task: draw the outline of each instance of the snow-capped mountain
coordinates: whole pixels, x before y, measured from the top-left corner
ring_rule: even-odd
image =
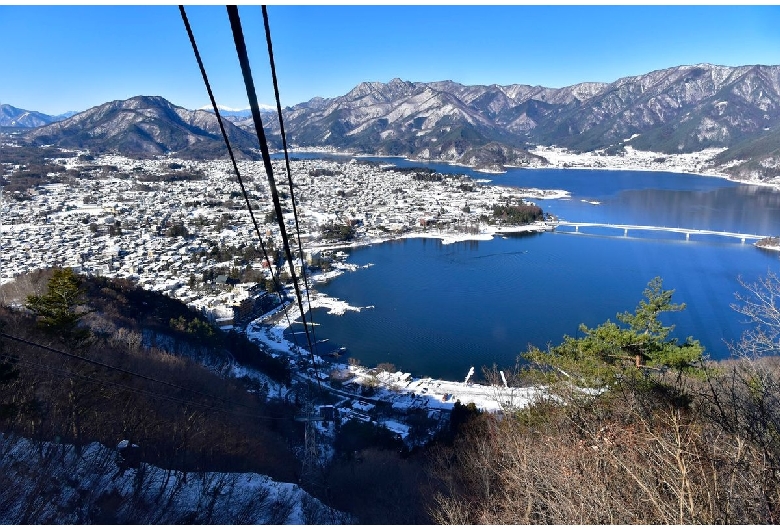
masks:
[[[632,145],[671,151],[690,151],[712,146],[724,146],[777,125],[780,118],[780,66],[745,66],[736,68],[710,65],[695,65],[665,69],[639,76],[622,78],[612,83],[583,83],[558,89],[520,85],[465,86],[451,81],[416,83],[395,79],[387,83],[362,83],[343,96],[326,100],[319,98],[289,108],[286,119],[292,142],[303,145],[326,144],[360,149],[373,146],[389,154],[413,154],[454,135],[473,142],[501,141],[516,146],[536,143],[555,144],[581,150],[601,149],[615,146],[633,135],[639,135]]]
[[[411,156],[417,158],[466,163],[463,157],[468,153],[478,158],[485,167],[499,167],[504,164],[525,165],[533,159],[542,160],[522,149],[522,143],[511,138],[502,127],[496,125],[494,117],[477,109],[468,95],[469,89],[485,92],[481,87],[467,87],[449,81],[437,83],[416,83],[395,79],[387,83],[362,83],[344,96],[330,99],[317,98],[287,109],[285,119],[289,143],[305,146],[325,145],[368,153]],[[272,129],[279,124],[274,116],[270,116],[267,124]],[[484,148],[501,145],[500,149]]]
[[[42,126],[57,121],[62,118],[56,116],[52,116],[38,112],[17,108],[7,104],[0,104],[0,126],[5,127],[28,128]]]
[[[251,109],[250,107],[239,109],[233,108],[221,105],[217,105],[221,116],[226,119],[234,123],[238,123],[246,121],[248,126],[254,127],[251,120]],[[259,104],[260,113],[271,112],[271,111],[276,112],[276,107],[274,106],[263,104]],[[210,104],[197,109],[213,113],[213,108]]]
[[[748,157],[753,172],[774,171],[780,164],[773,142],[780,126],[780,66],[759,65],[734,67],[699,64],[664,69],[607,83],[587,82],[561,88],[521,85],[464,85],[452,81],[416,82],[394,79],[386,83],[363,82],[343,96],[326,99],[318,97],[283,110],[288,144],[304,147],[328,147],[380,155],[399,155],[426,160],[440,160],[500,170],[505,165],[544,164],[544,160],[526,151],[535,145],[555,145],[582,152],[601,150],[617,154],[629,145],[637,149],[669,153],[692,152],[711,147],[729,148],[718,159],[736,172]],[[45,125],[27,134],[35,142],[137,154],[157,154],[176,151],[183,156],[207,156],[224,153],[217,123],[210,109],[186,110],[158,97],[140,97],[106,103],[55,124]],[[249,110],[223,107],[230,135],[246,153],[258,146]],[[267,137],[274,147],[280,146],[278,119],[272,108],[262,108]]]
[[[134,155],[155,155],[176,152],[183,156],[202,158],[220,158],[227,155],[217,120],[213,113],[200,110],[191,111],[177,106],[158,96],[137,96],[127,100],[110,102],[97,106],[59,122],[37,128],[26,135],[28,140],[41,144],[48,144],[70,148],[87,148],[95,152],[115,152]],[[234,149],[250,155],[258,145],[255,136],[227,122],[225,126]]]
[[[249,108],[238,109],[225,106],[221,105],[217,105],[221,116],[226,117],[231,117],[246,118],[251,116],[251,109]],[[206,105],[196,110],[201,110],[213,113],[213,107],[210,105]]]
[[[557,145],[579,151],[609,150],[617,153],[628,144],[638,149],[668,152],[693,152],[709,147],[730,147],[759,139],[780,125],[780,66],[749,66],[733,67],[699,64],[665,69],[638,76],[622,78],[612,83],[582,83],[557,89],[525,85],[492,85],[466,86],[450,81],[422,83],[394,79],[387,83],[366,82],[357,86],[344,96],[328,99],[317,98],[286,109],[285,123],[289,143],[303,146],[328,146],[380,154],[462,162],[466,153],[498,145],[512,153],[509,159],[486,156],[495,163],[515,164],[511,157],[525,157],[523,149],[535,145]]]
[[[60,121],[67,118],[71,117],[79,113],[81,111],[65,111],[67,112],[54,116],[55,120],[53,121]]]

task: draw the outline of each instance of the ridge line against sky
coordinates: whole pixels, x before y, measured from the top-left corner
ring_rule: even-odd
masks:
[[[346,6],[269,4],[268,9],[282,103],[287,107],[317,97],[341,96],[363,81],[386,82],[394,78],[422,82],[450,80],[467,85],[536,85],[558,88],[584,82],[607,82],[674,66],[704,63],[728,66],[780,63],[780,6],[658,5],[630,6],[600,5],[494,5],[490,6],[410,5]],[[0,5],[0,103],[54,115],[141,95],[158,95],[191,110],[208,104],[208,98],[176,5],[91,6],[45,5],[21,6]],[[197,5],[186,7],[218,103],[235,109],[248,106],[224,6]],[[274,103],[260,6],[241,5],[240,10],[260,102]]]

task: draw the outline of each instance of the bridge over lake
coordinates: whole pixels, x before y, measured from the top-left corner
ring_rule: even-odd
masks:
[[[761,235],[700,229],[673,227],[649,226],[621,224],[582,222],[558,221],[555,225],[556,227],[574,227],[574,231],[579,233],[580,228],[596,227],[620,229],[624,231],[624,236],[628,236],[629,231],[650,231],[669,232],[685,234],[687,240],[689,240],[691,235],[713,235],[740,239],[744,244],[747,240],[754,241],[763,239],[768,236]]]

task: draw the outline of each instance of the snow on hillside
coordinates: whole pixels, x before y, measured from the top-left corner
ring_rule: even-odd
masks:
[[[133,445],[123,440],[116,450],[94,443],[78,450],[71,445],[39,442],[0,433],[0,524],[316,524],[341,524],[353,522],[348,515],[329,508],[294,484],[274,482],[269,477],[253,473],[182,472],[162,469],[148,464],[133,462],[126,450]],[[124,451],[127,459],[121,457],[119,447]]]

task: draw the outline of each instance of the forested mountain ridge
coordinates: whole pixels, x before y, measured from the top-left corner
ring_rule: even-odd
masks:
[[[214,114],[203,110],[188,110],[177,106],[159,96],[137,96],[126,100],[113,101],[92,108],[61,121],[37,128],[25,134],[25,138],[32,143],[72,149],[88,149],[95,154],[113,152],[134,156],[153,156],[175,152],[183,157],[200,159],[223,158],[227,155],[218,122]],[[252,157],[259,146],[254,135],[225,120],[224,125],[232,146],[240,157]]]
[[[355,522],[354,514],[366,521],[428,522],[418,495],[415,506],[408,505],[421,484],[408,478],[423,474],[421,466],[399,455],[400,442],[376,425],[357,426],[349,420],[336,430],[335,442],[320,470],[328,475],[326,484],[303,473],[301,464],[304,439],[303,424],[297,420],[308,386],[292,374],[286,357],[274,356],[242,334],[222,331],[181,302],[136,286],[126,280],[81,276],[68,269],[57,268],[23,275],[0,287],[0,503],[0,522],[7,524],[326,524]],[[387,468],[378,480],[377,469]],[[354,486],[369,479],[369,486]],[[381,496],[382,506],[372,505]],[[399,476],[408,481],[399,486]]]
[[[564,147],[577,152],[603,151],[607,154],[620,154],[626,147],[663,153],[687,153],[715,147],[725,150],[712,164],[739,177],[767,178],[775,175],[780,162],[772,141],[780,126],[780,66],[753,65],[734,67],[701,64],[663,69],[610,82],[585,82],[561,88],[521,85],[464,85],[452,81],[416,82],[394,79],[386,83],[362,82],[345,95],[326,99],[318,97],[283,110],[288,143],[300,147],[326,147],[359,153],[451,162],[500,171],[506,166],[544,166],[548,161],[528,151],[538,145]],[[226,155],[214,114],[203,110],[190,111],[158,97],[139,96],[126,100],[107,103],[61,121],[37,128],[23,135],[30,143],[139,156],[159,155],[174,152],[183,157],[212,158]],[[251,117],[230,116],[224,123],[235,147],[245,156],[256,156],[257,142]],[[273,148],[281,148],[277,113],[262,108],[268,138]]]
[[[304,146],[322,145],[381,154],[464,163],[463,154],[499,144],[512,153],[489,157],[494,164],[523,165],[533,161],[523,150],[538,145],[555,145],[582,152],[600,150],[616,154],[629,145],[637,149],[669,153],[698,151],[710,147],[730,148],[759,141],[780,126],[780,66],[753,66],[731,67],[702,64],[691,66],[681,66],[623,78],[611,83],[582,83],[558,89],[524,85],[496,85],[466,86],[451,81],[416,83],[395,79],[387,83],[362,83],[344,96],[328,99],[317,98],[287,109],[286,129],[291,143]],[[758,148],[752,153],[754,161],[771,154]]]
[[[0,470],[0,522],[7,524],[117,524],[124,523],[299,524],[349,521],[349,516],[329,509],[297,487],[300,464],[290,445],[303,442],[300,425],[293,421],[296,408],[280,399],[266,400],[268,391],[289,386],[291,373],[286,361],[271,357],[242,335],[221,332],[179,301],[134,286],[128,281],[76,276],[67,268],[32,273],[0,287]],[[237,361],[250,377],[237,378],[228,374]]]

